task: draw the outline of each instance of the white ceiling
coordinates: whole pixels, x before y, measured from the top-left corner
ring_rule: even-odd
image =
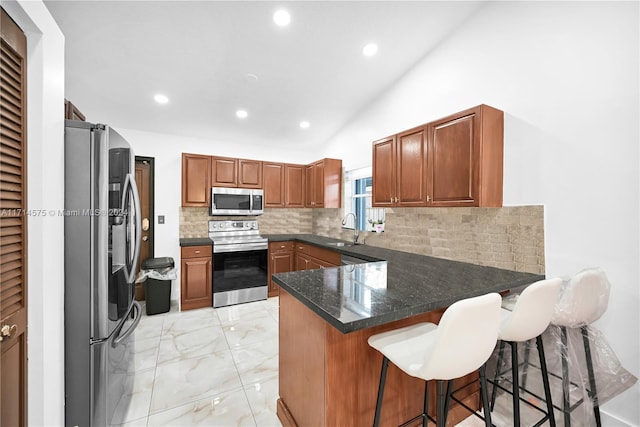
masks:
[[[90,120],[118,127],[197,137],[233,143],[265,144],[280,148],[301,148],[326,141],[475,12],[482,2],[435,1],[354,1],[300,1],[296,2],[238,1],[44,1],[66,38],[66,95]],[[291,24],[284,28],[274,25],[272,15],[280,7],[291,12]],[[380,46],[375,57],[363,57],[362,46],[373,41]],[[155,93],[165,93],[171,100],[165,106],[152,101]],[[234,114],[241,107],[249,112],[248,119],[240,120]],[[305,130],[298,128],[301,120],[309,120],[311,127]]]

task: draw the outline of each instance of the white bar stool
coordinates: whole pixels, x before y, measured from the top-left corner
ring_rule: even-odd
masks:
[[[610,284],[603,270],[599,268],[585,269],[573,277],[563,290],[557,303],[550,324],[560,327],[561,337],[561,349],[562,373],[564,426],[569,427],[571,423],[571,412],[582,403],[582,399],[573,405],[570,404],[569,395],[568,345],[567,328],[580,328],[582,334],[587,368],[589,385],[588,394],[593,403],[593,408],[596,425],[600,427],[601,423],[596,385],[589,341],[588,325],[599,319],[607,309],[610,290]]]
[[[500,294],[493,293],[459,301],[447,308],[438,325],[431,323],[422,323],[371,336],[368,340],[368,344],[383,354],[383,359],[374,422],[374,427],[379,425],[387,368],[389,360],[408,375],[428,381],[437,379],[437,399],[436,422],[438,427],[445,427],[446,421],[444,382],[480,370],[481,393],[486,425],[491,426],[489,406],[484,365],[491,355],[497,341],[501,299]],[[424,412],[408,422],[422,418],[422,424],[426,427],[428,419],[428,385],[425,382]]]
[[[491,399],[491,410],[495,403],[497,387],[512,394],[513,410],[513,427],[520,427],[520,389],[525,387],[519,383],[518,372],[519,368],[518,353],[518,343],[526,342],[535,338],[539,355],[547,412],[524,400],[534,408],[546,414],[536,425],[540,425],[548,419],[551,427],[556,427],[545,356],[541,335],[549,326],[562,282],[560,278],[537,281],[526,288],[518,295],[515,304],[511,310],[502,308],[498,338],[500,346]],[[505,343],[510,344],[512,359],[511,367],[512,375],[512,389],[508,390],[498,384],[498,379]]]

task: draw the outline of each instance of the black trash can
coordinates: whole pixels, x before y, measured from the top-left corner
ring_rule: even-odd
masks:
[[[146,306],[146,314],[150,315],[168,312],[170,308],[171,280],[153,278],[148,276],[144,283]],[[172,257],[162,257],[160,258],[149,258],[142,263],[141,269],[154,271],[158,275],[162,276],[173,270],[175,265]]]

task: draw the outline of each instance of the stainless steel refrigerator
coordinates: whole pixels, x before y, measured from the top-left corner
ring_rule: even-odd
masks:
[[[135,182],[134,156],[130,146],[124,138],[108,126],[68,120],[65,124],[65,292],[64,298],[65,326],[65,425],[70,426],[102,426],[111,425],[117,407],[119,413],[126,412],[132,391],[131,377],[134,348],[133,332],[138,324],[141,314],[140,305],[134,300],[136,265],[139,257],[141,228],[139,199]]]

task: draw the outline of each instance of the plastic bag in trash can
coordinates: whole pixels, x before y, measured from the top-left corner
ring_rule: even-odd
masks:
[[[160,280],[173,280],[177,279],[177,269],[174,267],[168,267],[168,268],[145,270],[141,270],[137,276],[136,283],[140,283],[146,281],[147,278],[150,278]]]

